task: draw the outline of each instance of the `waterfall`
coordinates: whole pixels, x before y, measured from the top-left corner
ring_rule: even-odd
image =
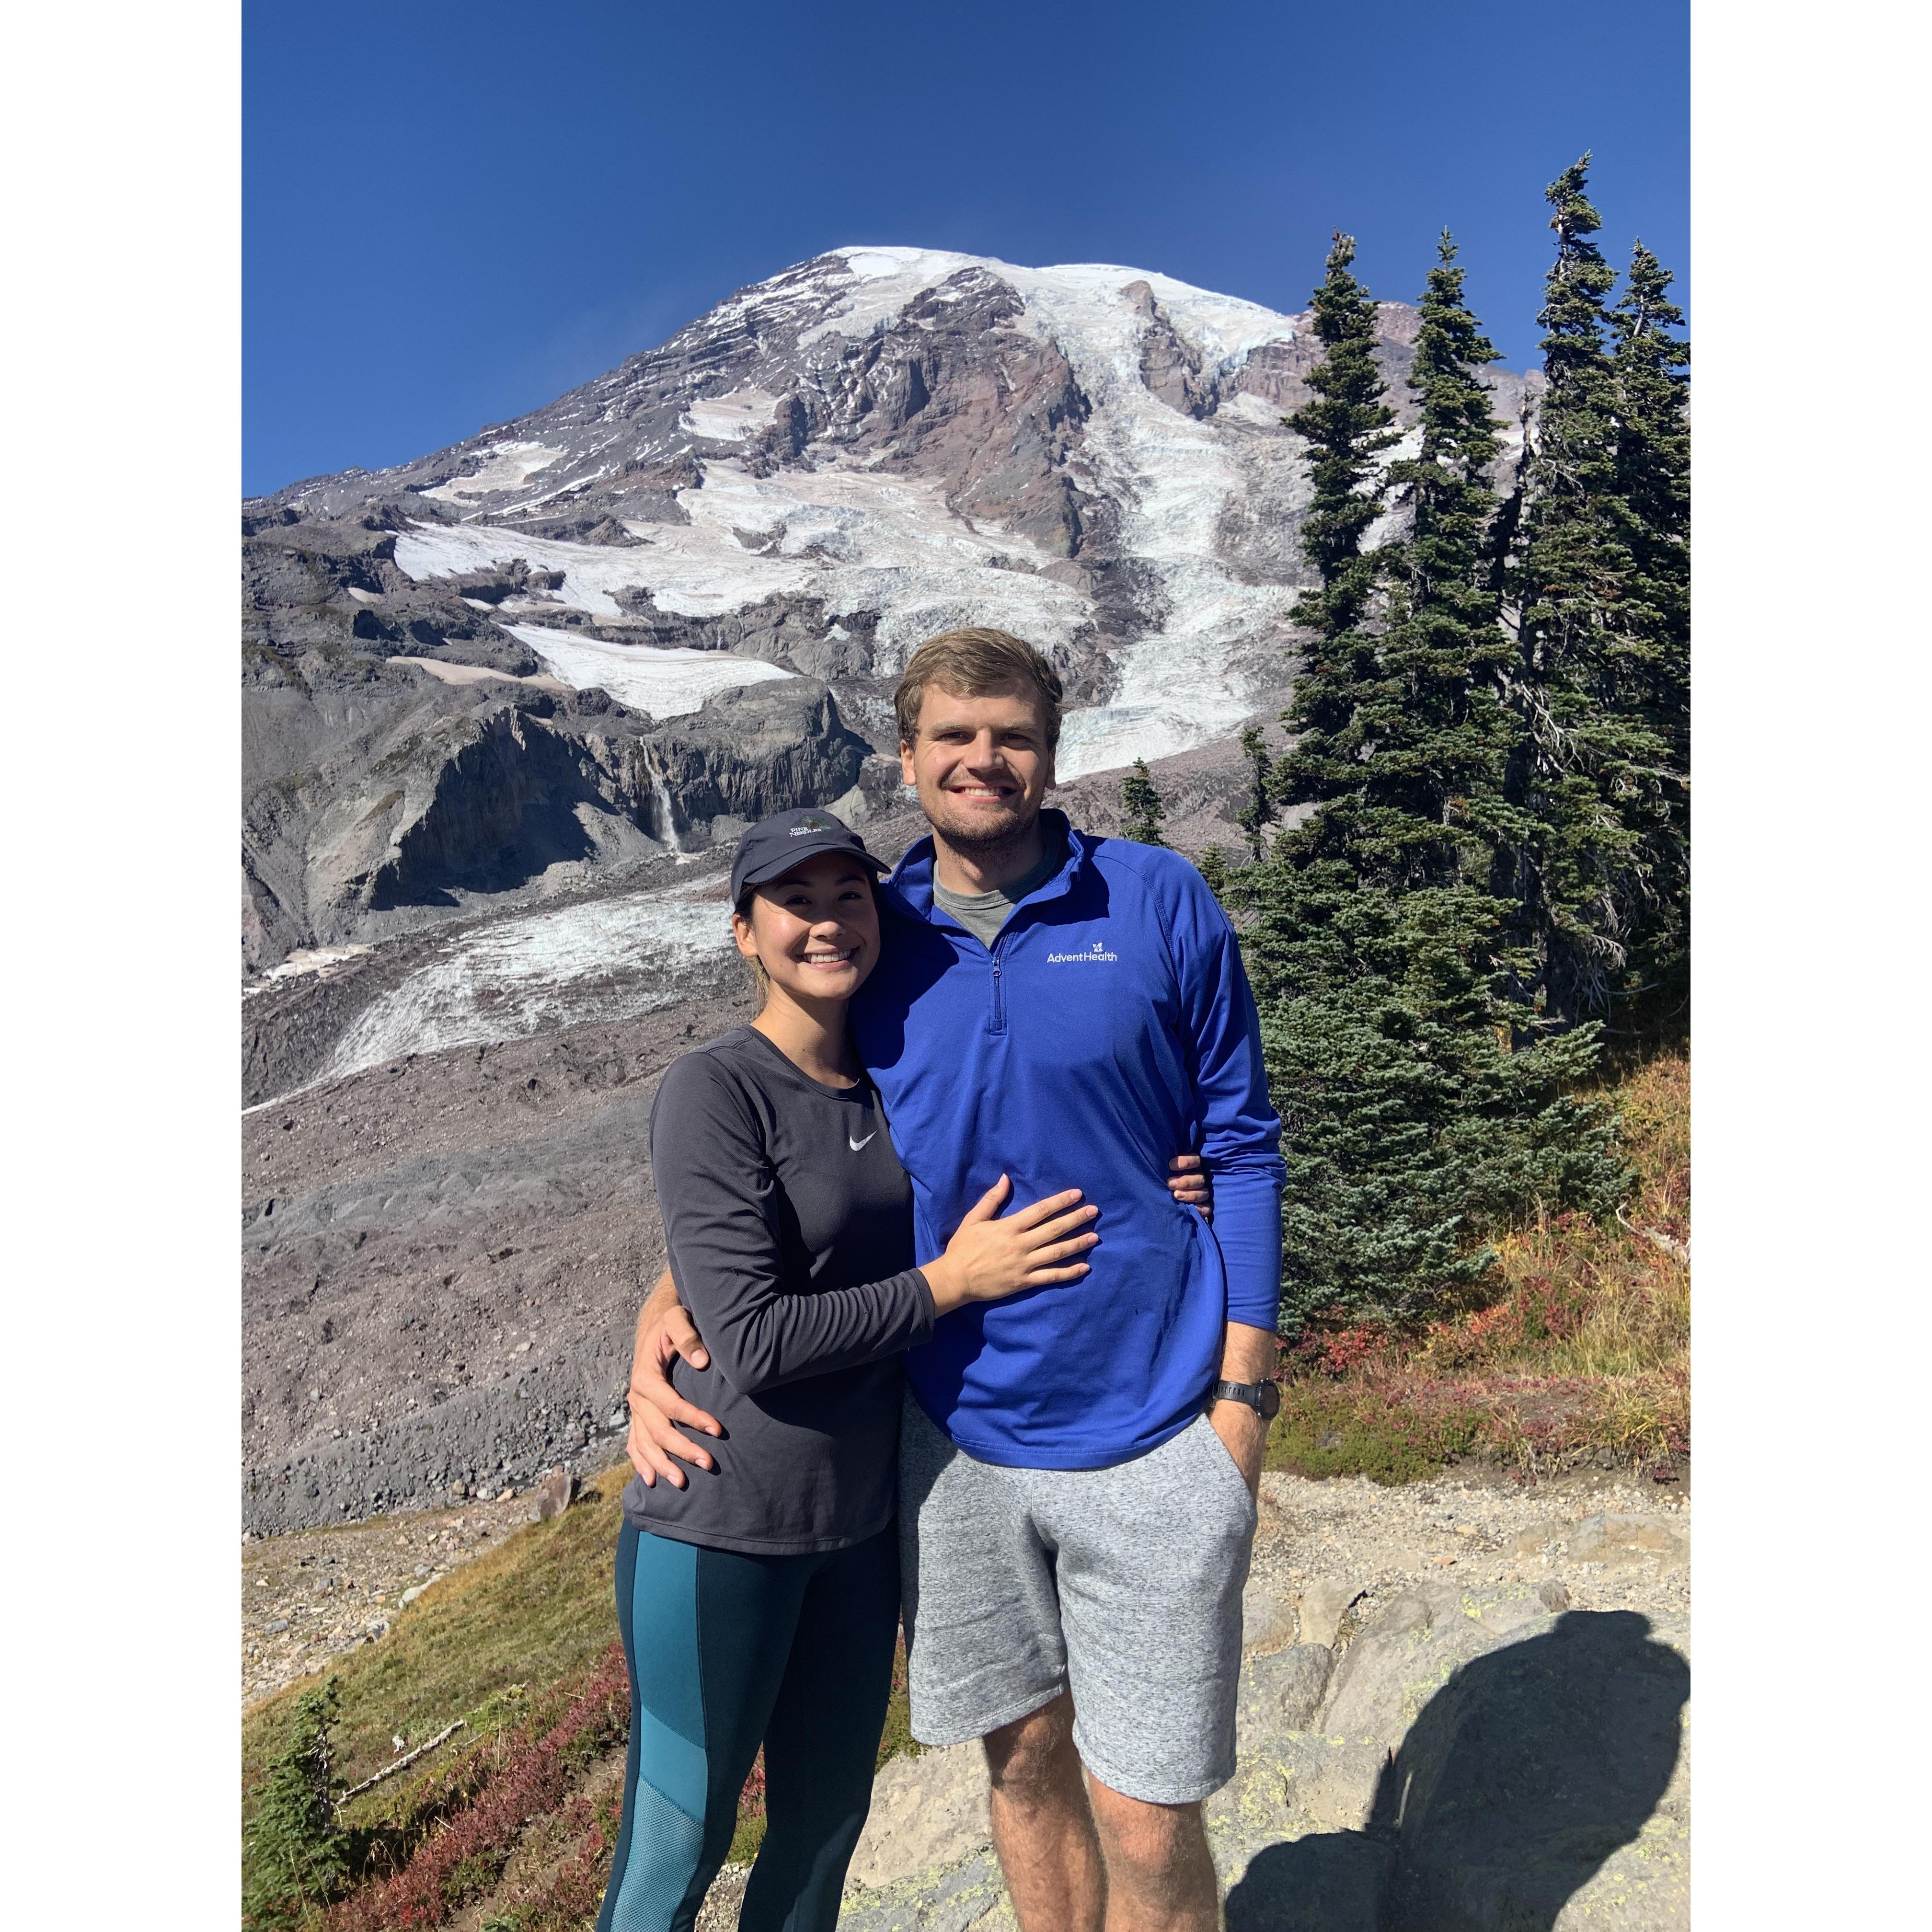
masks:
[[[658,836],[680,860],[696,856],[686,848],[676,822],[673,799],[664,774],[655,761],[646,758],[646,765],[650,777],[659,828]]]

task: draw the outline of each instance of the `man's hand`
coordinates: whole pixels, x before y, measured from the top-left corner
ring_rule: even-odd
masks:
[[[1259,1479],[1269,1424],[1246,1403],[1225,1400],[1212,1402],[1208,1412],[1210,1422],[1248,1485],[1251,1496],[1258,1498]],[[1280,1346],[1274,1332],[1231,1322],[1226,1324],[1220,1379],[1250,1385],[1270,1378],[1275,1371]]]
[[[1177,1155],[1170,1161],[1167,1186],[1177,1203],[1194,1208],[1211,1224],[1214,1210],[1212,1180],[1201,1155],[1190,1153]]]
[[[672,1425],[678,1423],[716,1438],[723,1433],[716,1419],[678,1395],[669,1379],[670,1362],[680,1355],[696,1368],[707,1366],[710,1358],[687,1310],[677,1301],[671,1276],[667,1270],[639,1313],[628,1392],[631,1423],[626,1444],[629,1458],[646,1486],[653,1486],[660,1474],[674,1487],[686,1487],[688,1479],[675,1458],[706,1471],[714,1466],[710,1454]]]

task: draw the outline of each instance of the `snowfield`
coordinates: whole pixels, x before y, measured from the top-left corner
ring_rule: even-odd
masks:
[[[704,488],[678,493],[689,524],[627,524],[640,547],[614,548],[548,539],[488,525],[416,526],[397,539],[395,562],[416,580],[499,568],[514,558],[563,575],[554,599],[607,621],[625,617],[617,592],[646,590],[660,611],[697,617],[724,615],[775,595],[810,594],[822,598],[833,616],[878,610],[881,670],[892,671],[923,638],[957,623],[993,623],[1044,644],[1064,642],[1090,615],[1090,602],[1078,591],[1036,573],[1053,560],[1028,540],[955,515],[937,483],[837,465],[758,478],[730,460],[706,461]]]
[[[679,425],[689,434],[706,439],[734,441],[742,440],[771,424],[778,398],[755,387],[748,387],[717,398],[693,400]]]
[[[530,442],[511,441],[495,446],[474,475],[456,477],[445,484],[421,492],[425,496],[456,504],[475,502],[489,493],[517,490],[532,476],[540,473],[566,457],[568,452]]]
[[[624,1019],[665,1006],[686,996],[689,973],[724,959],[730,944],[729,913],[714,881],[506,920],[453,941],[448,951],[366,1007],[347,1029],[316,1084],[332,1081],[402,1056],[524,1037],[541,1030]]]
[[[794,674],[763,660],[720,652],[607,643],[537,625],[507,625],[502,627],[537,653],[557,678],[578,689],[600,686],[626,707],[662,718],[694,712],[716,693],[746,685],[790,677]]]

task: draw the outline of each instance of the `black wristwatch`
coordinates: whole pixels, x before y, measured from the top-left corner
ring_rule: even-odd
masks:
[[[1280,1407],[1280,1393],[1278,1385],[1270,1380],[1251,1384],[1222,1381],[1216,1383],[1210,1394],[1210,1402],[1220,1400],[1236,1401],[1251,1407],[1264,1421],[1271,1420],[1278,1413]]]

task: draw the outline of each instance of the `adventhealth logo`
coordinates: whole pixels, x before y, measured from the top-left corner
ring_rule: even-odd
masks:
[[[1088,950],[1076,952],[1051,952],[1047,956],[1047,963],[1103,963],[1117,962],[1118,955],[1106,949],[1104,940],[1096,938]]]

